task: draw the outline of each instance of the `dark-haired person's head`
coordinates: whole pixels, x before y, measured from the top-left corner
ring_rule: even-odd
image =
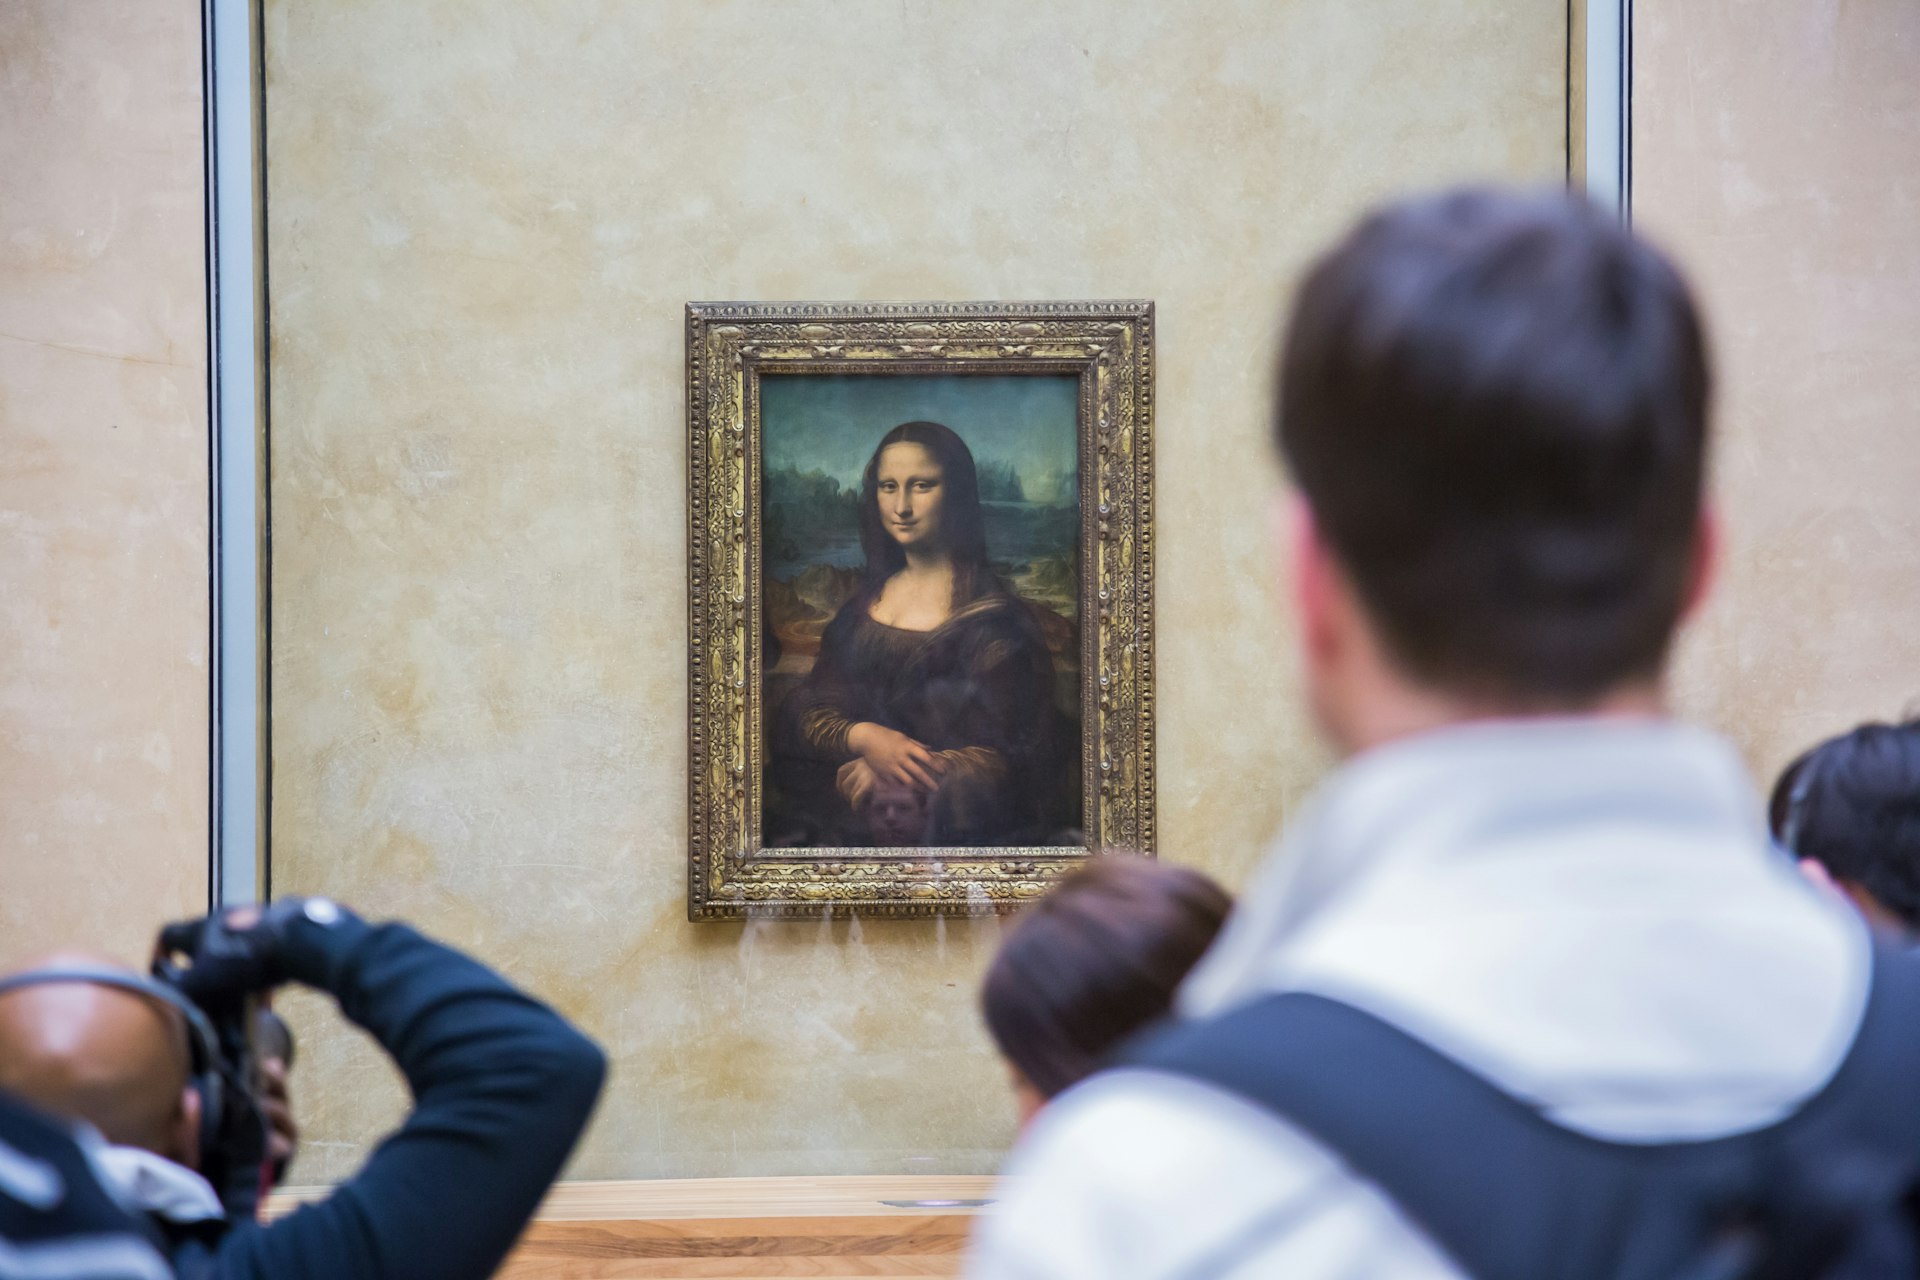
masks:
[[[1611,215],[1571,193],[1462,189],[1388,206],[1369,216],[1313,267],[1298,291],[1279,367],[1277,441],[1299,495],[1292,530],[1295,594],[1314,709],[1337,744],[1349,752],[1421,727],[1470,715],[1655,709],[1672,634],[1704,586],[1711,542],[1702,504],[1710,380],[1702,321],[1675,266]]]
[[[1215,938],[1232,904],[1227,892],[1201,873],[1132,855],[1118,854],[1093,858],[1065,878],[1015,922],[986,975],[981,998],[986,1025],[1012,1071],[1023,1124],[1047,1100],[1097,1070],[1108,1053],[1128,1036],[1169,1013],[1177,987]]]
[[[1903,933],[1920,932],[1920,719],[1898,724],[1869,723],[1812,748],[1788,765],[1774,785],[1769,805],[1770,828],[1781,845],[1840,889],[1872,923]]]

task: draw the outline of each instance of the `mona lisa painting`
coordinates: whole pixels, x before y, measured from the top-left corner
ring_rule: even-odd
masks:
[[[1068,376],[788,376],[768,376],[761,382],[765,768],[761,836],[767,847],[1076,846],[1082,843],[1079,784],[1077,382]]]
[[[968,914],[1017,906],[1092,851],[1152,848],[1150,304],[1141,303],[690,305],[689,310],[690,493],[690,917]]]

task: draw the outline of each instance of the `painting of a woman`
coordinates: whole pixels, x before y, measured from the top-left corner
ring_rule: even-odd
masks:
[[[1070,733],[1055,705],[1055,668],[1039,615],[994,569],[988,557],[978,471],[970,448],[956,432],[939,422],[909,420],[884,433],[864,469],[857,504],[862,567],[850,594],[820,632],[818,655],[770,724],[769,793],[777,813],[768,822],[768,843],[844,845],[1011,845],[1063,843],[1062,780],[1072,776]]]

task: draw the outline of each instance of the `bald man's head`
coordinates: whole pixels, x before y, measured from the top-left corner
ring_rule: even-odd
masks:
[[[189,1165],[196,1161],[199,1100],[188,1087],[191,1061],[185,1023],[179,1012],[160,1000],[96,983],[63,980],[30,985],[0,994],[0,1086],[51,1113],[89,1122],[112,1143],[143,1148]],[[68,954],[48,958],[35,969],[106,968],[131,972],[91,956]]]

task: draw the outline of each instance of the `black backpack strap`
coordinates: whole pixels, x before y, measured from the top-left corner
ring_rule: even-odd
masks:
[[[1380,1189],[1470,1276],[1536,1279],[1563,1272],[1541,1269],[1541,1260],[1561,1256],[1566,1227],[1534,1204],[1591,1202],[1601,1187],[1582,1195],[1582,1170],[1561,1160],[1557,1129],[1518,1101],[1406,1033],[1352,1006],[1308,993],[1269,996],[1208,1021],[1176,1025],[1127,1050],[1122,1065],[1166,1071],[1208,1082],[1261,1105],[1303,1130]]]
[[[1572,1132],[1410,1034],[1351,1005],[1303,992],[1265,997],[1212,1020],[1174,1025],[1124,1049],[1118,1065],[1172,1072],[1215,1085],[1272,1111],[1316,1140],[1383,1193],[1467,1274],[1487,1280],[1820,1274],[1877,1215],[1899,1217],[1895,1204],[1920,1167],[1920,964],[1911,957],[1881,953],[1862,1029],[1834,1079],[1796,1115],[1769,1129],[1699,1143],[1612,1143]],[[1892,1248],[1910,1257],[1909,1229],[1901,1218]]]

